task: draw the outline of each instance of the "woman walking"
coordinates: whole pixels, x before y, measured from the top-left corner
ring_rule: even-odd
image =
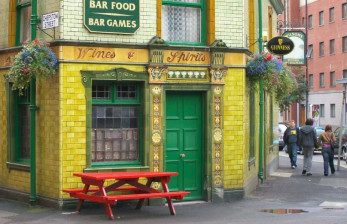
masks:
[[[332,129],[331,125],[326,125],[325,130],[319,137],[318,142],[318,143],[322,142],[322,154],[324,162],[324,176],[328,176],[329,170],[329,165],[330,167],[331,174],[333,174],[335,173],[334,162],[334,150],[331,144],[331,142],[336,142],[336,139],[332,131]]]

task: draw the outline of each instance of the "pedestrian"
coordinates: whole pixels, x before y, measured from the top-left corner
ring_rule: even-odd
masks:
[[[284,143],[287,147],[288,154],[289,156],[292,169],[295,169],[297,166],[296,161],[297,163],[297,152],[299,140],[299,131],[298,127],[295,126],[295,121],[293,120],[291,120],[289,124],[290,125],[286,130],[284,133],[284,138],[283,136]]]
[[[330,125],[326,125],[325,130],[319,137],[318,142],[318,143],[322,142],[322,154],[324,162],[324,176],[328,176],[329,170],[329,165],[330,167],[331,174],[334,174],[335,172],[334,161],[334,151],[333,147],[331,143],[334,142],[336,142],[336,139],[332,131],[332,126]]]
[[[299,147],[302,147],[303,152],[304,156],[304,162],[302,174],[305,175],[310,176],[312,175],[311,170],[312,164],[313,150],[314,148],[318,148],[316,132],[315,128],[312,126],[313,122],[312,118],[308,118],[305,123],[305,126],[300,129],[299,136]]]

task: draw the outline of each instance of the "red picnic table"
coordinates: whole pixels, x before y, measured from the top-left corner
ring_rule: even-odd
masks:
[[[139,199],[136,208],[139,209],[142,207],[143,203],[146,198],[166,198],[171,215],[175,215],[176,213],[172,201],[172,199],[182,200],[185,195],[189,194],[189,192],[183,191],[170,192],[168,188],[168,183],[171,177],[179,174],[176,172],[106,172],[104,173],[75,173],[72,175],[80,177],[82,181],[85,185],[83,189],[64,189],[63,192],[69,193],[71,197],[74,197],[79,199],[76,209],[76,211],[80,212],[84,200],[88,200],[104,204],[109,218],[114,219],[113,213],[110,206],[115,204],[119,200],[130,200]],[[153,188],[150,186],[154,182],[161,182],[163,192]],[[113,195],[109,195],[107,194],[112,191],[125,191],[128,193]],[[104,187],[105,180],[115,180],[108,186]],[[147,180],[145,184],[139,182],[141,178],[146,178]],[[97,188],[90,188],[91,185],[99,187]]]

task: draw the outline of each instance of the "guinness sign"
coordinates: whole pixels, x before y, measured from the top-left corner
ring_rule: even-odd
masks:
[[[267,43],[267,50],[272,53],[278,55],[285,55],[290,53],[294,48],[294,44],[292,40],[286,37],[282,36],[278,36],[273,38]]]

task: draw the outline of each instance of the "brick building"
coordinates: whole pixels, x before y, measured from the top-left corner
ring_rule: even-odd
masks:
[[[305,27],[307,18],[307,30],[303,30],[307,35],[307,78],[309,87],[308,104],[308,117],[313,117],[316,121],[316,125],[323,126],[330,124],[334,127],[339,126],[341,121],[342,97],[343,85],[335,83],[338,79],[347,78],[347,2],[343,0],[334,1],[330,0],[325,1],[321,0],[311,0],[307,1],[301,0],[296,0],[292,1],[282,1],[286,7],[284,15],[279,18],[284,21],[287,27],[293,29],[300,27]],[[291,108],[291,114],[288,116],[283,119],[299,119],[298,123],[302,124],[305,119],[305,101],[302,104]]]
[[[60,208],[70,202],[68,194],[62,193],[63,188],[82,188],[81,180],[72,175],[76,172],[136,171],[179,171],[180,177],[171,182],[170,188],[191,191],[186,200],[229,201],[242,197],[256,187],[259,182],[259,170],[265,177],[278,166],[278,149],[273,125],[277,123],[277,113],[270,97],[266,99],[266,113],[264,151],[258,151],[259,110],[257,97],[246,88],[245,67],[247,56],[256,51],[257,35],[257,1],[240,1],[210,0],[191,3],[171,1],[131,0],[119,4],[113,1],[74,0],[20,1],[10,0],[0,2],[1,27],[6,27],[0,39],[0,99],[3,105],[0,109],[1,120],[0,153],[0,191],[10,197],[35,202]],[[38,23],[36,38],[51,42],[51,47],[59,59],[58,77],[50,81],[37,81],[32,94],[28,92],[17,102],[18,93],[11,90],[11,82],[3,77],[11,67],[13,60],[24,40],[34,39],[28,18],[34,21],[51,12],[58,12],[58,27],[42,30],[42,24]],[[270,37],[276,28],[274,24],[283,7],[280,1],[264,1],[263,13],[266,34]],[[11,111],[21,111],[19,120]],[[28,115],[34,110],[35,122]],[[22,129],[26,123],[30,128]]]

